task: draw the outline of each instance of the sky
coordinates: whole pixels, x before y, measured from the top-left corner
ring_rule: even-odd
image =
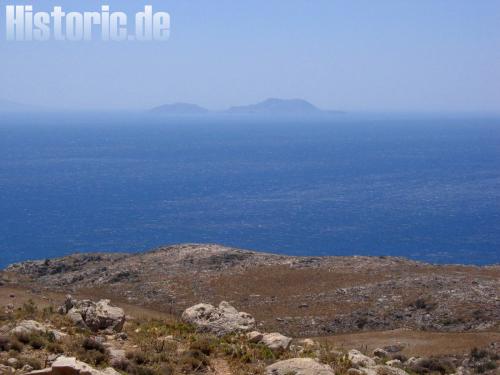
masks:
[[[167,11],[171,17],[171,36],[167,42],[140,43],[136,42],[5,42],[5,4],[30,4],[29,1],[6,1],[0,0],[0,99],[55,109],[145,109],[162,104],[176,102],[196,103],[211,109],[223,109],[233,105],[249,104],[271,97],[305,99],[324,109],[352,111],[483,112],[500,112],[500,1],[496,0],[252,0],[109,0],[110,8],[133,14],[150,3],[156,11]],[[94,0],[33,0],[34,11],[49,10],[56,4],[67,10],[97,10],[102,3]]]

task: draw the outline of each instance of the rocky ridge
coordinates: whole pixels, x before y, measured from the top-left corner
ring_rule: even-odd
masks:
[[[179,314],[187,308],[201,300],[212,303],[223,300],[229,300],[255,316],[261,326],[297,336],[318,336],[344,332],[405,328],[440,331],[476,331],[498,329],[500,318],[500,266],[479,267],[473,266],[437,266],[394,257],[297,257],[262,253],[224,247],[217,245],[187,244],[165,247],[141,254],[79,254],[57,259],[26,262],[10,266],[3,274],[4,282],[28,286],[37,290],[49,290],[75,293],[84,292]]]

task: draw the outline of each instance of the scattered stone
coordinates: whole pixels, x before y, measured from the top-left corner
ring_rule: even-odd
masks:
[[[112,347],[108,347],[108,350],[110,361],[111,364],[118,363],[126,359],[126,354],[125,350]]]
[[[33,367],[27,364],[23,366],[21,370],[22,373],[26,373],[32,371],[33,371]]]
[[[128,339],[128,337],[127,333],[123,332],[121,332],[115,335],[115,339],[124,341]]]
[[[274,351],[283,351],[288,349],[291,343],[292,338],[283,335],[279,333],[270,333],[268,334],[264,334],[260,342],[269,348]]]
[[[182,319],[186,322],[194,325],[199,329],[203,331],[208,331],[220,336],[235,332],[243,332],[248,331],[255,327],[255,319],[249,314],[244,312],[240,312],[237,310],[227,302],[222,301],[217,308],[209,304],[198,304],[185,310],[182,315]]]
[[[6,305],[4,309],[4,313],[8,315],[12,314],[13,313],[15,308],[14,304],[10,303]]]
[[[97,370],[93,368],[87,364],[79,361],[73,357],[69,357],[61,356],[52,364],[51,368],[29,372],[28,375],[119,375],[119,373],[112,368],[108,368],[104,370]]]
[[[310,348],[318,346],[317,345],[317,344],[314,340],[310,339],[304,339],[299,341],[299,344],[306,348]]]
[[[411,357],[405,362],[405,366],[409,367],[418,366],[418,364],[423,360],[420,358],[415,357]]]
[[[102,330],[108,330],[116,332],[121,331],[125,322],[125,314],[123,309],[110,305],[110,300],[104,299],[97,302],[98,303],[88,300],[74,300],[71,296],[67,296],[65,303],[59,308],[59,312],[66,315],[72,320],[75,325],[83,328],[87,328],[95,332]]]
[[[60,331],[51,328],[43,324],[33,320],[23,320],[15,327],[9,332],[14,335],[27,334],[31,334],[35,333],[40,334],[48,333],[53,335],[56,340],[59,341],[63,339],[67,335]]]
[[[12,367],[16,367],[17,363],[18,363],[18,359],[16,358],[9,358],[7,361],[7,365]]]
[[[353,349],[348,352],[348,358],[354,366],[361,367],[371,367],[376,365],[375,361],[371,358],[363,354],[359,351]]]
[[[370,370],[374,370],[375,374],[394,375],[408,375],[408,373],[400,368],[388,366],[380,365],[379,366],[375,366],[368,369]]]
[[[330,366],[319,363],[313,359],[309,358],[295,358],[291,359],[277,362],[267,367],[265,371],[266,375],[287,375],[291,374],[298,375],[334,375],[334,371]]]

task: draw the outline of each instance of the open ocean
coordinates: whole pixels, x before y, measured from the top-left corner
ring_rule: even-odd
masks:
[[[297,255],[396,255],[436,263],[500,264],[500,117],[487,116],[339,115],[310,119],[290,118],[270,121],[262,118],[222,116],[172,118],[135,114],[90,114],[68,113],[60,115],[42,114],[0,115],[0,267],[22,260],[59,256],[75,252],[100,251],[142,251],[161,245],[187,242],[218,243],[242,248]]]

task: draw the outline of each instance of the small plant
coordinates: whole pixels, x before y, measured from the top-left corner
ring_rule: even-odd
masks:
[[[20,369],[27,365],[34,369],[35,370],[39,370],[43,368],[43,365],[38,359],[29,357],[20,357],[22,358],[18,358],[18,363],[17,361],[16,367]]]
[[[64,349],[61,344],[54,342],[49,342],[46,347],[47,351],[54,354],[62,354],[64,353]]]
[[[11,341],[11,345],[10,350],[16,352],[21,353],[24,349],[24,345],[17,339],[12,339]]]
[[[32,334],[34,335],[31,335],[29,340],[29,344],[33,349],[38,350],[39,350],[45,347],[47,343],[47,342],[44,337],[40,336],[42,335]]]
[[[470,354],[471,358],[476,361],[486,358],[488,356],[488,352],[485,350],[481,350],[476,347],[475,347],[471,350]]]
[[[19,332],[15,334],[15,336],[19,342],[20,342],[23,344],[29,344],[30,340],[30,335],[26,332]]]
[[[197,350],[208,356],[209,355],[213,352],[215,351],[216,344],[214,340],[207,337],[200,337],[194,340],[190,345],[190,349],[193,350]]]
[[[97,351],[101,353],[105,353],[106,349],[103,344],[92,338],[88,337],[83,340],[82,346],[85,350],[90,351]]]
[[[0,352],[2,352],[9,351],[11,348],[11,340],[9,337],[5,336],[0,336]]]
[[[183,371],[189,372],[192,371],[197,372],[203,370],[207,368],[209,364],[209,360],[207,356],[198,350],[190,350],[185,352],[181,359],[181,364]]]
[[[427,358],[429,359],[424,359],[420,361],[418,367],[412,368],[412,370],[418,373],[438,373],[442,374],[453,373],[455,370],[455,366],[449,360],[445,359],[431,358]]]
[[[109,355],[105,347],[94,339],[89,337],[75,337],[75,339],[68,344],[65,351],[68,355],[75,356],[79,360],[87,363],[93,366],[101,366],[107,364],[109,359]]]
[[[22,316],[26,319],[27,318],[29,318],[34,319],[38,311],[38,309],[35,303],[32,299],[29,299],[28,301],[24,303],[21,309]]]

